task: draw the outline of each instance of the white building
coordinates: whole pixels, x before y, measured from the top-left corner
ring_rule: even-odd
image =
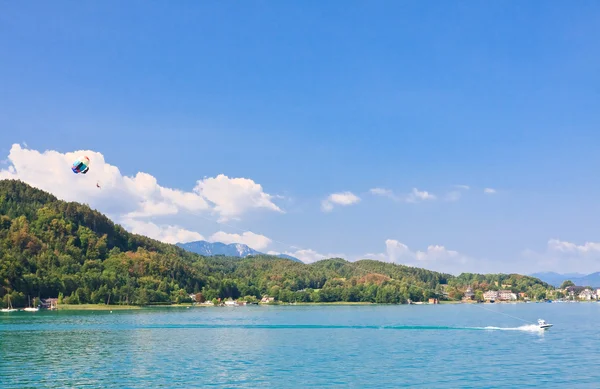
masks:
[[[498,292],[498,299],[504,301],[517,300],[516,295],[509,290],[501,290],[499,291]]]
[[[498,293],[499,292],[490,290],[484,293],[484,300],[488,301],[497,300],[498,298]]]
[[[596,298],[596,295],[594,295],[593,291],[589,289],[584,289],[579,295],[579,299],[584,300],[591,300]]]

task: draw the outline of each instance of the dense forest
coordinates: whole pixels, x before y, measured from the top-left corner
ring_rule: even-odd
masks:
[[[61,201],[52,195],[16,180],[1,180],[0,185],[0,305],[6,306],[9,296],[14,307],[26,306],[29,298],[59,297],[60,302],[71,304],[88,303],[133,304],[178,303],[190,301],[189,293],[201,294],[201,299],[232,298],[258,299],[267,294],[282,302],[338,302],[405,303],[409,300],[423,301],[431,297],[443,299],[460,299],[467,284],[480,290],[496,289],[508,284],[508,288],[516,292],[527,292],[539,297],[552,287],[535,278],[518,275],[494,275],[462,274],[458,277],[422,269],[370,260],[351,262],[340,259],[329,259],[310,264],[265,255],[244,258],[206,257],[187,252],[178,247],[128,232],[102,214],[83,204]]]

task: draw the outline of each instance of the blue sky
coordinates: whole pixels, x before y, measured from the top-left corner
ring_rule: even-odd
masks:
[[[198,181],[210,177],[245,178],[262,187],[248,195],[240,181],[207,181],[218,198],[229,192],[231,203],[216,205],[236,210],[227,221],[211,202],[207,209],[185,207],[185,201],[168,203],[178,211],[146,213],[127,228],[165,240],[167,226],[194,232],[207,239],[215,233],[239,234],[246,229],[272,240],[263,250],[296,253],[299,247],[309,261],[336,254],[353,260],[365,256],[448,271],[600,271],[600,249],[597,222],[600,211],[596,174],[599,164],[600,40],[600,4],[592,1],[566,2],[546,1],[484,3],[440,2],[433,5],[415,1],[343,2],[170,2],[112,1],[77,3],[60,1],[26,8],[16,3],[3,3],[0,14],[0,157],[4,176],[18,177],[67,199],[83,200],[121,222],[130,210],[118,206],[124,185],[108,173],[102,194],[81,189],[79,177],[66,177],[60,187],[61,167],[26,152],[53,150],[67,158],[82,149],[101,154],[106,163],[119,168],[119,177],[133,177],[140,171],[155,177],[159,186],[193,194]],[[350,192],[361,201],[324,212],[321,203],[331,194]],[[413,189],[435,195],[435,199],[405,202]],[[395,199],[370,193],[376,187],[394,192]],[[150,200],[148,196],[128,192],[132,202]],[[460,191],[460,198],[447,202],[448,193]],[[484,193],[485,187],[497,190],[493,195]]]

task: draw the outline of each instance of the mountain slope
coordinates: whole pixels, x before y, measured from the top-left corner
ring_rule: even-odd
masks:
[[[236,257],[245,257],[251,255],[255,255],[262,254],[257,251],[252,249],[246,245],[233,243],[231,244],[226,244],[219,242],[212,242],[202,241],[197,241],[185,243],[177,243],[176,245],[188,251],[196,253],[205,256],[222,255]]]
[[[600,288],[600,272],[596,272],[596,273],[589,274],[585,276],[571,280],[572,281],[577,285],[580,286],[590,286],[596,288]]]
[[[258,253],[248,257],[204,256],[189,252],[179,247],[128,232],[102,214],[79,203],[62,201],[47,193],[15,180],[0,180],[0,306],[6,306],[9,297],[15,308],[27,305],[27,296],[44,298],[59,297],[60,303],[89,303],[132,304],[165,303],[189,301],[189,294],[200,292],[205,299],[249,297],[255,299],[267,294],[281,301],[317,302],[356,301],[379,303],[405,303],[409,300],[423,301],[432,296],[442,296],[443,286],[450,286],[452,298],[459,298],[459,289],[469,280],[422,269],[369,260],[352,262],[334,258],[308,264]],[[519,290],[539,292],[542,284],[530,277],[510,275],[508,279],[523,282],[516,286]],[[502,275],[471,275],[486,280],[502,280]]]
[[[580,286],[588,286],[600,288],[600,272],[598,272],[586,275],[578,273],[573,273],[561,274],[553,272],[543,272],[530,275],[536,277],[558,288],[564,281],[568,280],[572,281],[575,285]]]
[[[202,241],[197,241],[185,243],[177,243],[176,245],[188,251],[205,256],[223,255],[233,257],[242,257],[261,255],[265,255],[265,254],[257,251],[244,244],[237,243],[227,244],[219,242],[209,242],[201,240]],[[297,262],[301,262],[300,260],[291,256],[283,254],[280,254],[276,257],[293,260]]]

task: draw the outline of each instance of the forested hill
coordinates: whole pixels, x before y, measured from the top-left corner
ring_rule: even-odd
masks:
[[[340,259],[323,260],[309,265],[282,258],[263,255],[245,258],[219,257],[205,257],[185,251],[179,247],[130,233],[100,213],[78,203],[61,201],[52,195],[16,180],[1,180],[0,185],[0,305],[6,306],[9,295],[15,308],[27,305],[27,297],[58,297],[65,303],[83,303],[138,304],[180,302],[187,301],[190,293],[202,293],[203,298],[259,298],[266,293],[282,301],[314,302],[359,301],[385,303],[404,303],[409,299],[420,301],[435,295],[441,296],[445,285],[450,284],[454,295],[459,296],[463,280],[449,275],[416,268],[369,260],[350,262]]]

